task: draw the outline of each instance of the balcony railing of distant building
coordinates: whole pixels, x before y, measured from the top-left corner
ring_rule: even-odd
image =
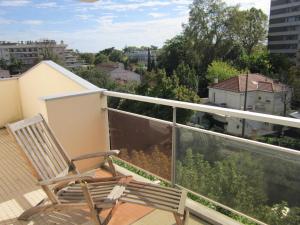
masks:
[[[183,102],[109,91],[103,91],[102,94],[109,97],[109,101],[114,100],[127,101],[128,109],[133,102],[147,105],[147,109],[157,110],[158,105],[168,107],[173,119],[168,121],[139,114],[114,108],[108,108],[109,121],[111,148],[121,148],[121,159],[155,175],[169,181],[171,185],[187,189],[192,195],[200,197],[204,201],[210,202],[216,207],[222,208],[258,224],[266,224],[268,220],[266,215],[273,213],[282,205],[290,210],[300,206],[300,151],[256,141],[254,133],[252,139],[248,139],[184,124],[178,122],[179,111],[183,109],[231,118],[236,118],[288,127],[295,129],[300,128],[300,120],[265,114],[206,105]],[[279,219],[287,215],[282,215]]]

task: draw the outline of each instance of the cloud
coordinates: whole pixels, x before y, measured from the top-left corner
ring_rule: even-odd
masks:
[[[159,18],[164,17],[168,14],[161,13],[156,13],[154,12],[147,14],[154,18]]]
[[[23,20],[17,21],[19,20],[14,20],[2,18],[0,18],[0,25],[4,25],[19,24],[34,25],[39,25],[43,23],[43,21],[39,20]]]
[[[225,2],[229,5],[235,5],[239,4],[240,5],[242,9],[248,9],[252,7],[258,8],[263,10],[268,16],[270,12],[270,1],[256,0],[225,0]]]
[[[0,6],[7,7],[19,7],[24,6],[30,3],[32,1],[28,0],[0,0]]]
[[[98,9],[104,10],[115,11],[119,12],[133,10],[139,10],[143,8],[160,7],[167,6],[172,4],[172,1],[162,1],[158,0],[152,1],[144,1],[146,0],[140,1],[138,0],[134,1],[127,1],[126,3],[122,3],[115,1],[116,2],[109,0],[105,1],[99,1],[92,4],[85,4],[77,5],[78,7],[74,10],[78,11],[85,12],[89,10],[100,10]]]
[[[1,18],[0,19],[0,25],[8,25],[14,23],[14,21],[12,20]]]
[[[20,22],[23,24],[30,25],[40,25],[44,22],[41,20],[25,20]]]
[[[55,2],[43,2],[45,3],[41,3],[35,4],[36,9],[37,8],[54,8],[58,7],[57,3]]]
[[[88,20],[92,18],[93,16],[94,15],[86,14],[79,14],[75,16],[81,20]]]

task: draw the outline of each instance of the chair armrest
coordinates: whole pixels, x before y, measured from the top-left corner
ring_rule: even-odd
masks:
[[[78,161],[91,158],[100,157],[108,157],[114,155],[118,155],[120,151],[118,150],[109,150],[111,151],[103,152],[98,152],[94,153],[86,154],[76,157],[71,160],[72,162],[77,161]]]
[[[94,178],[91,176],[79,174],[78,175],[74,175],[62,177],[59,177],[46,180],[38,182],[39,185],[49,185],[56,184],[62,182],[72,182],[86,180],[91,180]]]

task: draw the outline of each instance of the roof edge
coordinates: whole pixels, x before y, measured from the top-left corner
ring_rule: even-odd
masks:
[[[101,88],[100,88],[82,78],[70,71],[54,62],[50,60],[44,60],[32,67],[21,75],[20,78],[24,76],[29,72],[33,70],[42,64],[45,64],[55,70],[59,72],[66,77],[71,80],[83,87],[89,90],[99,90],[97,91],[106,90]]]

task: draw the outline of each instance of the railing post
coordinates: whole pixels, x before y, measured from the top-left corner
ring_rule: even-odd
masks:
[[[172,149],[171,166],[171,180],[172,186],[175,186],[176,172],[175,173],[176,167],[175,169],[176,159],[176,143],[177,139],[176,134],[176,107],[173,107],[173,116],[172,133]]]

